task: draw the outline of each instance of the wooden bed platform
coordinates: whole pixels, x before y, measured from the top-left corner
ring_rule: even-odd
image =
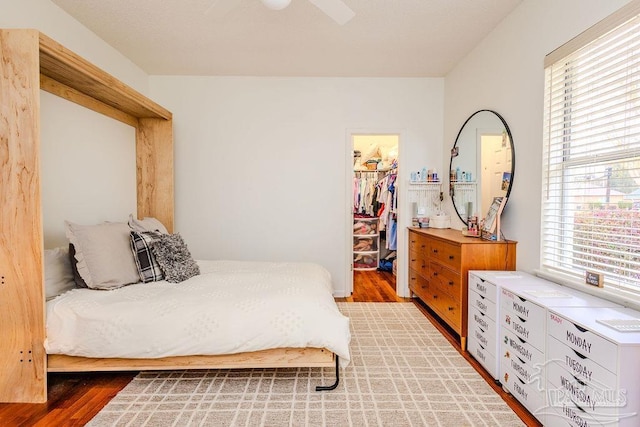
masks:
[[[338,356],[325,349],[281,349],[225,356],[201,356],[154,359],[92,359],[53,355],[47,356],[44,349],[45,331],[45,313],[40,162],[40,89],[41,89],[136,128],[137,217],[157,217],[172,233],[174,224],[173,134],[172,113],[38,31],[30,29],[0,29],[0,90],[3,107],[0,113],[0,202],[3,208],[0,212],[0,379],[0,402],[17,402],[40,403],[47,401],[47,372],[68,372],[161,369],[183,369],[307,367],[336,366],[336,384],[319,389],[334,389],[338,382]]]
[[[335,367],[335,382],[327,386],[320,385],[316,386],[316,391],[326,391],[335,389],[339,383],[339,357],[329,350],[322,348],[279,348],[259,351],[223,355],[201,356],[183,356],[152,359],[98,358],[90,358],[62,355],[47,355],[47,372],[56,372],[132,371],[163,370],[201,369],[238,369],[261,368]]]
[[[334,367],[336,355],[329,350],[317,348],[281,348],[260,351],[234,354],[209,356],[183,356],[152,359],[91,358],[61,355],[47,355],[47,372],[80,372],[103,371],[132,371],[155,370],[204,369],[279,368],[304,367]]]

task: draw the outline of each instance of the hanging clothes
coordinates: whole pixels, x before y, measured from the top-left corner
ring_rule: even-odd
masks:
[[[372,217],[377,216],[378,204],[378,190],[377,186],[378,182],[378,175],[381,173],[377,171],[356,171],[356,175],[353,182],[353,213],[357,215],[362,215]]]
[[[395,167],[378,181],[377,187],[378,189],[378,201],[380,204],[380,209],[378,213],[380,220],[379,230],[386,230],[386,242],[385,247],[390,250],[397,250],[397,230],[396,219],[398,202],[397,199],[397,173]]]

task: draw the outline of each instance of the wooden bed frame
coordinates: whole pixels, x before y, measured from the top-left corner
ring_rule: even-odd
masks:
[[[173,143],[172,113],[38,31],[29,29],[0,29],[0,93],[2,97],[0,118],[0,239],[0,402],[22,402],[41,403],[47,400],[47,372],[113,371],[117,370],[312,367],[336,367],[336,384],[318,389],[331,389],[338,385],[338,356],[325,349],[278,349],[224,356],[195,356],[154,359],[95,359],[46,354],[44,349],[45,331],[45,315],[42,219],[40,173],[40,89],[44,90],[136,128],[137,217],[157,217],[172,233],[174,223]]]

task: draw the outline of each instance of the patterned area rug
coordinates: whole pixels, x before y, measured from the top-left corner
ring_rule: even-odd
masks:
[[[315,385],[334,383],[334,370],[327,368],[183,371],[141,373],[106,406],[88,425],[96,427],[111,426],[507,426],[524,426],[517,416],[412,303],[339,303],[340,310],[352,320],[351,364],[341,372],[341,383],[335,391],[314,392]]]

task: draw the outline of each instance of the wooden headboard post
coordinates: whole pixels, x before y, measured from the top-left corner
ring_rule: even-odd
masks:
[[[137,214],[140,219],[147,216],[158,218],[165,226],[169,232],[173,232],[174,223],[173,162],[173,138],[171,121],[152,118],[139,119],[136,132],[137,202]]]
[[[173,140],[172,113],[35,29],[0,29],[0,310],[0,402],[23,402],[38,403],[46,401],[46,355],[44,350],[45,326],[43,252],[43,235],[40,175],[40,89],[44,90],[136,128],[137,210],[138,217],[155,216],[172,232],[174,223]]]
[[[43,250],[42,217],[40,199],[40,125],[38,117],[40,104],[38,60],[38,33],[34,31],[17,32],[0,30],[0,260],[0,401],[23,402],[42,402],[46,400],[46,355],[44,351],[45,326],[44,321]]]

